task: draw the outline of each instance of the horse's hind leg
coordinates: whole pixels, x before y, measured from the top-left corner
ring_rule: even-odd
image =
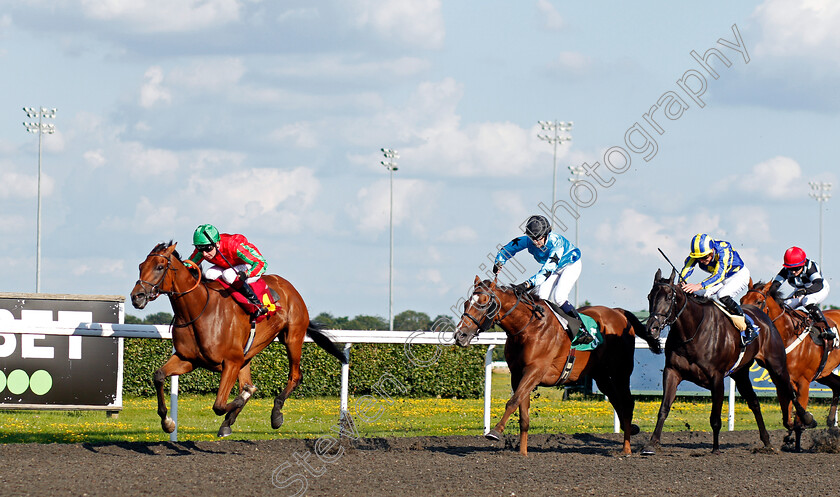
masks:
[[[783,348],[778,348],[769,353],[765,354],[765,359],[758,363],[765,368],[773,381],[776,388],[778,398],[784,412],[788,402],[792,402],[797,416],[802,423],[807,428],[813,428],[817,426],[816,421],[810,413],[806,411],[797,398],[792,385],[787,366],[787,359]]]
[[[153,376],[153,383],[157,392],[158,406],[158,415],[160,416],[162,429],[167,433],[171,433],[175,430],[176,426],[175,422],[167,415],[167,409],[163,390],[165,381],[168,376],[185,374],[193,370],[194,367],[192,363],[182,360],[178,356],[174,355],[168,359],[166,363],[155,372]]]
[[[227,413],[218,433],[218,437],[226,437],[232,433],[230,426],[234,424],[237,417],[244,407],[247,402],[257,389],[252,383],[250,368],[250,362],[240,370],[238,377],[239,385],[239,394],[234,404],[238,406]],[[241,406],[239,401],[241,398]]]
[[[739,393],[746,401],[756,420],[760,435],[760,439],[764,445],[764,448],[772,450],[770,444],[770,438],[765,426],[761,412],[758,398],[754,391],[749,375],[749,367],[744,367],[731,375],[736,384]],[[787,413],[786,408],[783,404],[782,409],[783,413]]]
[[[840,401],[840,376],[832,373],[816,381],[831,388],[832,392],[832,398],[826,422],[828,427],[832,427],[837,426],[837,415],[838,401]]]
[[[271,425],[273,429],[279,429],[285,420],[282,411],[285,401],[297,387],[300,383],[302,378],[300,367],[300,363],[302,355],[302,348],[304,337],[306,333],[306,326],[289,326],[288,337],[286,344],[287,356],[289,364],[289,376],[287,384],[284,390],[275,398],[271,416]]]
[[[595,376],[596,383],[603,394],[605,395],[617,414],[621,428],[624,434],[624,438],[622,450],[623,454],[631,454],[630,436],[634,434],[634,425],[632,423],[633,410],[635,402],[629,387],[629,373],[626,382],[622,379],[615,382],[609,375],[604,374]],[[615,384],[620,382],[620,386]],[[639,430],[636,426],[635,430]]]

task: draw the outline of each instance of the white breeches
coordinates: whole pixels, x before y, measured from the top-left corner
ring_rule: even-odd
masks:
[[[750,277],[749,271],[745,266],[732,276],[713,286],[703,289],[697,290],[696,295],[703,296],[709,298],[716,297],[718,300],[723,297],[730,296],[737,302],[738,300],[735,296],[748,288]]]
[[[823,278],[823,289],[813,294],[806,295],[799,297],[789,297],[785,299],[785,303],[792,309],[796,309],[799,307],[804,307],[811,304],[820,304],[826,299],[830,290],[828,282]]]
[[[539,297],[545,300],[550,300],[560,305],[567,301],[572,288],[580,276],[582,266],[580,259],[566,266],[549,276],[544,283],[541,284],[538,290]]]
[[[238,278],[237,271],[245,271],[250,268],[244,264],[235,266],[232,268],[213,265],[204,270],[204,277],[209,280],[215,280],[220,278],[230,285],[232,285]],[[253,277],[246,280],[249,284],[257,281],[260,277]]]

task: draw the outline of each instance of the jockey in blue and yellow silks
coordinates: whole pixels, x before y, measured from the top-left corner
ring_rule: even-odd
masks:
[[[515,286],[518,291],[526,291],[532,288],[537,288],[540,299],[556,303],[564,312],[580,321],[580,316],[575,308],[568,301],[569,293],[581,274],[581,251],[564,237],[551,231],[550,222],[544,216],[536,215],[528,219],[525,229],[526,236],[517,237],[500,249],[496,257],[493,272],[498,273],[505,262],[522,250],[527,250],[542,266],[539,271],[527,280]],[[574,345],[591,343],[594,338],[582,324],[580,329],[572,341]]]
[[[731,314],[744,317],[748,327],[742,334],[742,340],[745,346],[752,342],[757,336],[758,330],[750,316],[744,314],[740,306],[733,296],[747,289],[750,279],[750,274],[739,255],[732,247],[731,243],[725,241],[712,239],[708,234],[697,234],[691,240],[691,251],[680,274],[683,282],[681,286],[684,291],[709,298],[716,297],[726,308]],[[692,274],[695,264],[711,275],[699,283],[690,284],[685,281]]]

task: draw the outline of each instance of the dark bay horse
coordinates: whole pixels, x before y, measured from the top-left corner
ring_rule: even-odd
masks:
[[[308,334],[314,342],[345,364],[345,355],[319,327],[310,322],[307,308],[301,296],[289,282],[276,275],[263,275],[264,280],[280,297],[277,303],[282,310],[257,325],[252,344],[246,353],[245,347],[250,335],[250,316],[231,298],[203,281],[197,272],[193,272],[182,262],[174,244],[158,244],[139,266],[140,277],[130,295],[135,308],[142,309],[161,294],[168,295],[174,313],[173,338],[174,353],[166,363],[155,372],[153,379],[158,398],[158,412],[163,430],[170,434],[175,428],[175,422],[168,416],[163,391],[165,379],[172,375],[182,375],[198,367],[221,373],[220,383],[213,409],[217,415],[226,415],[217,436],[228,436],[231,432],[230,427],[256,388],[251,383],[250,360],[277,337],[286,347],[289,364],[289,376],[287,386],[275,399],[271,415],[271,428],[278,429],[283,423],[282,409],[285,401],[301,381],[300,362],[304,337]],[[229,404],[227,400],[237,378],[240,386],[239,395]]]
[[[719,434],[721,426],[721,413],[724,397],[724,378],[728,373],[733,378],[739,391],[754,414],[765,450],[771,451],[770,440],[760,409],[760,405],[749,378],[749,367],[755,360],[767,370],[775,386],[782,410],[784,426],[790,429],[790,417],[786,409],[792,400],[800,420],[809,425],[813,423],[813,417],[796,401],[787,368],[784,345],[778,331],[765,313],[753,306],[744,306],[743,310],[750,315],[761,330],[757,339],[742,349],[739,331],[719,308],[710,301],[686,294],[675,281],[676,271],[672,271],[670,278],[662,278],[660,269],[655,276],[653,286],[648,296],[650,316],[646,328],[657,338],[665,327],[670,327],[665,346],[665,366],[663,372],[663,395],[655,429],[648,444],[642,450],[643,455],[654,455],[660,444],[660,436],[680,382],[687,380],[711,391],[712,403],[710,422],[713,432],[713,453],[719,453]]]
[[[537,386],[552,386],[573,382],[587,374],[593,377],[601,392],[605,394],[616,411],[624,434],[623,454],[631,454],[630,436],[638,431],[638,427],[632,424],[634,400],[630,390],[630,376],[634,366],[635,334],[645,339],[653,351],[660,353],[659,342],[647,333],[640,321],[629,311],[600,306],[584,307],[579,311],[596,320],[604,336],[604,342],[593,351],[576,351],[571,366],[569,362],[571,340],[566,331],[544,302],[534,295],[517,293],[510,287],[497,286],[496,281],[482,280],[476,277],[471,298],[465,305],[465,310],[453,335],[458,346],[467,346],[473,337],[497,323],[507,334],[504,355],[510,369],[513,394],[507,403],[503,417],[485,437],[499,441],[509,417],[519,407],[520,453],[527,456],[527,444],[530,419],[529,412],[531,393]]]
[[[751,286],[740,302],[755,305],[769,316],[782,337],[786,348],[788,369],[798,401],[803,407],[807,408],[809,398],[810,382],[816,381],[832,389],[832,399],[827,421],[828,426],[835,426],[838,401],[840,397],[840,377],[832,372],[840,363],[840,348],[829,347],[827,351],[824,343],[818,345],[809,336],[809,323],[806,313],[788,308],[778,292],[769,293],[772,282],[759,282]],[[840,310],[831,310],[823,312],[830,325],[835,326],[840,322]],[[800,424],[795,424],[795,451],[800,451],[801,428]],[[790,414],[792,405],[788,405],[787,410]]]

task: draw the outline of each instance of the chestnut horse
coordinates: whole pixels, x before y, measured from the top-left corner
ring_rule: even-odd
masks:
[[[750,365],[755,361],[766,369],[774,383],[782,410],[784,426],[790,430],[790,418],[786,408],[792,400],[799,418],[809,425],[813,423],[813,418],[795,399],[787,368],[784,343],[769,317],[755,306],[743,306],[744,312],[750,315],[760,330],[759,337],[744,348],[741,344],[740,333],[727,316],[711,301],[687,294],[675,281],[676,269],[666,279],[658,269],[648,298],[650,315],[646,327],[657,338],[665,327],[670,327],[665,346],[665,366],[663,372],[663,396],[655,428],[649,442],[642,450],[642,455],[653,455],[659,447],[662,430],[681,381],[687,380],[711,391],[712,403],[710,422],[713,432],[712,453],[719,453],[719,434],[721,426],[721,413],[724,397],[724,377],[731,374],[740,393],[754,414],[765,450],[771,451],[770,440],[760,409],[760,405],[749,378]]]
[[[742,303],[755,305],[769,316],[778,330],[786,346],[788,370],[799,402],[802,406],[807,408],[809,397],[810,382],[816,381],[832,389],[832,399],[827,421],[828,426],[835,426],[837,408],[840,397],[840,377],[832,372],[840,363],[840,349],[832,347],[826,350],[825,345],[815,343],[809,336],[809,322],[806,313],[793,310],[786,306],[778,291],[768,294],[772,281],[767,283],[759,282],[752,286],[741,300]],[[830,326],[836,326],[840,321],[840,310],[824,311]],[[800,451],[801,428],[798,423],[794,426],[795,436],[795,451]],[[789,404],[786,410],[790,413],[791,408]]]
[[[138,309],[142,309],[161,294],[168,295],[174,314],[172,337],[175,352],[164,365],[155,372],[153,379],[158,398],[158,412],[163,430],[170,434],[175,428],[175,422],[168,416],[163,391],[165,379],[172,375],[182,375],[198,367],[221,373],[220,383],[213,409],[216,415],[226,415],[218,433],[221,438],[231,434],[230,427],[256,388],[251,383],[250,360],[277,337],[285,344],[289,363],[289,378],[285,389],[275,398],[271,416],[271,428],[278,429],[283,423],[282,409],[285,401],[301,381],[300,362],[304,337],[308,334],[314,342],[343,363],[347,361],[341,350],[310,320],[307,308],[297,290],[286,280],[276,275],[263,275],[265,282],[279,297],[277,304],[280,311],[257,325],[251,346],[246,350],[250,335],[250,316],[225,292],[203,281],[198,273],[190,270],[181,260],[174,243],[158,244],[139,266],[140,277],[131,293],[132,304]],[[231,403],[226,402],[238,378],[240,393]]]
[[[584,307],[579,310],[596,321],[604,336],[604,342],[592,351],[576,351],[571,355],[571,339],[556,317],[539,298],[532,294],[517,293],[511,287],[497,286],[496,281],[482,280],[476,277],[471,298],[465,305],[465,310],[454,333],[454,339],[459,346],[468,346],[473,337],[497,324],[508,334],[503,354],[510,369],[513,394],[507,403],[502,419],[484,436],[495,441],[499,440],[509,417],[519,407],[520,453],[527,457],[527,444],[530,419],[529,412],[531,392],[538,386],[552,386],[574,382],[586,375],[591,375],[602,393],[606,395],[617,414],[624,434],[623,454],[631,454],[630,436],[638,432],[638,427],[632,424],[634,400],[630,390],[630,378],[634,365],[635,337],[636,333],[647,341],[651,350],[660,353],[659,342],[647,334],[641,322],[629,311],[600,306]]]

